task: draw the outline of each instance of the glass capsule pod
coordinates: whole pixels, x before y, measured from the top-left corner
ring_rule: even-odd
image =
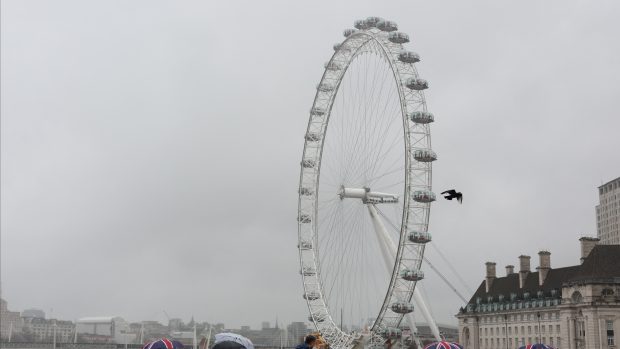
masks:
[[[304,140],[314,142],[321,140],[321,135],[317,133],[307,133]]]
[[[388,35],[388,39],[390,42],[395,43],[401,44],[409,42],[409,37],[406,33],[400,32],[394,31],[396,32],[390,32]]]
[[[369,28],[365,20],[356,20],[354,23],[354,27],[360,30],[364,30]]]
[[[299,193],[300,195],[309,196],[313,195],[313,193],[314,193],[312,189],[304,187],[302,187],[299,189]]]
[[[335,86],[329,83],[324,82],[322,83],[317,85],[317,90],[321,91],[322,92],[329,92],[333,90]]]
[[[390,307],[393,312],[400,314],[405,314],[413,312],[414,308],[413,304],[405,302],[395,302]]]
[[[416,63],[420,61],[420,57],[417,53],[410,51],[401,51],[403,52],[399,53],[398,59],[402,62],[407,63]]]
[[[388,32],[396,31],[398,28],[397,24],[395,22],[386,20],[381,20],[383,21],[378,22],[376,26],[379,29],[383,31]]]
[[[309,321],[323,322],[324,321],[327,319],[327,315],[323,314],[315,314],[314,317],[311,315],[308,317]]]
[[[314,116],[321,116],[325,114],[325,110],[323,108],[317,107],[313,107],[310,112],[311,115]]]
[[[307,214],[302,214],[298,216],[298,221],[301,223],[310,223],[311,221],[311,216]]]
[[[302,167],[307,168],[314,168],[316,164],[316,162],[314,160],[310,159],[306,159],[301,162]]]
[[[334,51],[336,51],[341,48],[342,43],[335,43],[333,46]]]
[[[366,25],[369,27],[376,27],[378,23],[384,21],[384,19],[380,17],[367,17],[365,20]]]
[[[418,190],[413,192],[413,200],[417,202],[424,203],[428,203],[434,201],[435,201],[436,197],[434,193],[430,191],[424,190]]]
[[[305,276],[312,276],[316,275],[316,271],[314,267],[309,267],[309,266],[307,267],[303,267],[300,273]]]
[[[346,37],[348,37],[357,31],[354,29],[349,28],[344,30],[343,35]]]
[[[298,248],[304,250],[308,250],[312,249],[312,242],[310,241],[302,241],[302,242],[298,244]]]
[[[408,237],[411,242],[423,244],[430,242],[432,240],[431,235],[431,234],[427,232],[411,231]]]
[[[330,62],[326,62],[325,65],[324,65],[327,70],[335,71],[343,69],[342,68],[342,67],[339,63],[331,61]]]
[[[436,153],[429,149],[417,149],[416,151],[415,149],[413,156],[415,160],[422,162],[431,162],[437,160],[437,156]]]
[[[418,281],[423,279],[424,275],[423,271],[419,270],[403,269],[400,273],[400,277],[405,280],[410,281]]]
[[[382,333],[382,337],[386,339],[397,339],[402,337],[402,332],[400,329],[396,328],[386,328]]]
[[[413,122],[421,124],[426,124],[434,122],[434,116],[432,113],[425,111],[416,111],[409,114],[409,117]]]
[[[406,80],[406,86],[410,89],[418,91],[420,90],[424,90],[428,88],[428,83],[426,80],[417,78],[410,78]]]
[[[310,291],[312,292],[308,292],[303,295],[303,298],[307,300],[316,300],[321,298],[321,297],[320,293],[315,291]]]

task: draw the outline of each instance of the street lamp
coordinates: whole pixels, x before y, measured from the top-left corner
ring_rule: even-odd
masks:
[[[507,314],[504,314],[505,326],[505,339],[506,349],[508,349],[508,335],[507,318]]]
[[[541,334],[540,329],[541,331],[540,324],[540,320],[541,316],[540,312],[537,312],[538,325],[537,338],[537,343],[541,343],[540,338],[541,340]]]

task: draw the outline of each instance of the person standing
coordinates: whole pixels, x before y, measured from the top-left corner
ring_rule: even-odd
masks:
[[[296,347],[296,349],[312,349],[315,345],[317,340],[315,336],[311,335],[309,335],[305,337],[305,339],[304,343],[301,344]]]

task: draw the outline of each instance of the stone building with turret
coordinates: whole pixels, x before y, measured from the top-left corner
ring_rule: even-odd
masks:
[[[519,256],[519,271],[515,273],[513,265],[506,265],[506,276],[497,276],[494,262],[486,262],[486,276],[468,303],[462,307],[456,316],[459,321],[459,338],[465,349],[512,349],[528,344],[543,343],[564,349],[614,349],[619,347],[618,342],[620,334],[620,245],[598,245],[598,238],[581,238],[581,264],[562,268],[551,268],[550,251],[539,251],[539,264],[535,271],[531,271],[530,256],[524,255]]]

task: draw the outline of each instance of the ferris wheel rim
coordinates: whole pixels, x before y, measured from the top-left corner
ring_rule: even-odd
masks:
[[[336,48],[333,56],[327,64],[319,85],[322,86],[332,68],[331,64],[342,63],[334,58],[341,56],[347,57],[342,50],[352,50],[347,44],[359,39],[361,43],[351,46],[356,47],[354,52],[340,69],[342,73],[336,75],[337,79],[333,90],[329,95],[328,109],[323,111],[326,119],[323,137],[326,132],[337,92],[350,64],[354,61],[364,47],[373,44],[382,50],[382,54],[388,64],[398,88],[400,104],[400,113],[402,117],[403,125],[405,149],[405,190],[402,221],[400,225],[400,237],[398,243],[397,257],[390,280],[390,284],[376,321],[380,322],[387,310],[390,301],[393,297],[394,287],[402,257],[404,247],[403,238],[407,233],[409,208],[411,201],[411,158],[409,153],[411,149],[408,122],[408,104],[405,98],[406,88],[402,79],[403,75],[394,57],[401,52],[394,52],[398,49],[402,50],[402,45],[398,43],[390,44],[387,39],[388,35],[381,31],[371,28],[350,33],[344,41]],[[309,287],[304,269],[308,264],[302,252],[302,244],[307,242],[302,236],[302,224],[301,218],[305,211],[302,211],[302,199],[304,187],[304,161],[308,160],[306,153],[309,141],[306,136],[304,147],[298,192],[298,216],[299,224],[298,237],[300,252],[300,265],[304,289],[304,294],[312,319],[317,329],[322,328],[329,337],[338,338],[345,348],[354,340],[354,336],[343,332],[334,321],[329,310],[329,306],[323,301],[323,313],[315,311],[321,308],[315,306],[316,300],[309,299],[308,293]],[[318,159],[318,169],[315,174],[315,185],[313,189],[318,193],[321,165],[325,145],[321,143]],[[318,252],[312,251],[312,262],[316,269],[316,273],[320,273]],[[311,113],[321,104],[317,102],[323,92],[318,89],[314,99]],[[318,199],[315,199],[311,220],[318,219]],[[423,225],[428,226],[428,219],[431,205],[426,205]],[[421,262],[425,246],[421,244],[418,248],[419,258],[418,269]],[[406,300],[410,302],[416,282],[412,282]],[[425,181],[426,187],[430,189],[431,185],[430,166]],[[424,112],[426,112],[426,103],[423,93],[419,93],[422,97],[420,104]],[[419,78],[414,65],[410,62],[411,71],[410,75]],[[313,116],[311,114],[306,134],[308,136],[311,126]],[[430,150],[430,132],[427,127],[426,138]],[[315,277],[313,282],[317,282],[319,291],[321,291],[320,277]],[[316,315],[323,315],[322,321],[317,321]],[[321,326],[321,322],[327,321],[330,326]],[[399,323],[405,315],[400,315]]]

